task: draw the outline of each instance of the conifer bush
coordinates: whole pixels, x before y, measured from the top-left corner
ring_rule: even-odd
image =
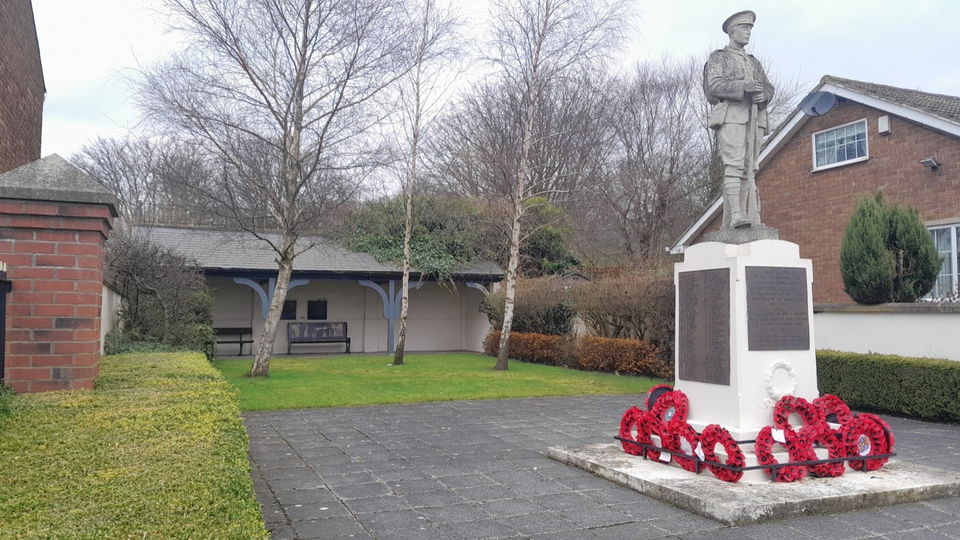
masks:
[[[880,192],[874,196],[861,199],[856,208],[845,232],[840,255],[841,270],[845,292],[858,303],[873,304],[888,302],[913,302],[928,292],[934,284],[941,262],[929,233],[923,225],[915,209],[887,204]]]

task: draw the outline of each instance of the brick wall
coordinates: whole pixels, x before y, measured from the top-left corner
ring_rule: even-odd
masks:
[[[0,259],[8,264],[8,277],[13,283],[7,306],[6,382],[20,392],[35,392],[59,389],[92,388],[99,366],[100,313],[104,263],[104,244],[113,220],[108,205],[73,203],[25,201],[1,199],[0,204]]]
[[[839,253],[844,231],[859,199],[883,188],[888,201],[915,206],[925,224],[948,219],[960,223],[960,139],[940,133],[891,114],[891,134],[881,136],[877,131],[877,119],[887,113],[850,101],[841,102],[826,115],[809,119],[806,123],[761,170],[757,180],[761,201],[763,223],[779,229],[781,239],[799,244],[801,257],[812,259],[814,276],[814,302],[853,302],[844,291],[840,272]],[[864,118],[867,120],[869,160],[812,173],[812,133]],[[919,164],[919,160],[934,155],[943,166],[934,173]],[[719,215],[704,231],[717,230],[720,220]]]
[[[10,170],[39,158],[41,146],[41,128],[44,87],[42,70],[32,9],[30,0],[2,0],[0,4],[0,173]]]

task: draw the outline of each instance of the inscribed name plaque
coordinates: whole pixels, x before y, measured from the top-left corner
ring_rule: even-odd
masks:
[[[730,385],[730,327],[729,268],[684,272],[678,272],[678,338],[677,349],[680,379],[691,381],[725,385]]]
[[[745,270],[747,298],[748,340],[749,350],[767,351],[784,350],[808,350],[810,346],[806,268],[747,266]]]

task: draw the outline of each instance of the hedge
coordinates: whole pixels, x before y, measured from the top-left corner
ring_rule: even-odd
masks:
[[[861,354],[820,349],[817,353],[818,384],[820,392],[834,394],[845,400],[853,408],[903,414],[917,418],[960,421],[960,362],[944,360],[873,354]]]
[[[268,538],[253,489],[247,455],[248,441],[240,416],[236,393],[201,353],[161,353],[103,357],[96,389],[14,396],[11,414],[0,419],[0,519],[4,536],[18,537],[147,538]]]
[[[567,336],[562,336],[515,332],[510,332],[510,357],[521,361],[593,371],[610,372],[659,378],[671,378],[673,373],[672,366],[663,361],[657,348],[648,342],[639,340],[592,337],[575,338]],[[492,331],[485,337],[484,348],[487,355],[495,356],[499,349],[500,332]]]

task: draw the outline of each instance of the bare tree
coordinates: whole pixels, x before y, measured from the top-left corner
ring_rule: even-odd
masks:
[[[78,153],[71,157],[71,161],[116,194],[119,203],[121,214],[133,220],[141,220],[154,213],[161,198],[162,187],[156,176],[157,164],[159,160],[160,148],[147,138],[104,139],[99,137],[82,147]]]
[[[121,216],[136,224],[171,224],[210,225],[210,216],[201,210],[204,201],[197,198],[194,190],[183,188],[207,181],[210,173],[205,159],[196,149],[176,141],[161,137],[151,137],[145,134],[113,139],[98,138],[83,146],[79,152],[71,157],[71,161],[117,195]]]
[[[178,27],[190,39],[186,50],[168,62],[146,73],[141,90],[141,104],[150,116],[185,141],[201,149],[210,157],[213,174],[205,181],[188,187],[204,197],[210,211],[232,219],[238,227],[268,244],[276,253],[278,275],[264,328],[249,376],[266,376],[295,258],[312,246],[302,239],[326,212],[347,200],[373,162],[368,133],[382,119],[375,98],[408,69],[408,29],[401,0],[166,0]],[[266,215],[267,221],[250,218]]]
[[[449,80],[451,74],[447,64],[459,54],[460,48],[455,35],[457,20],[451,10],[438,8],[434,0],[419,0],[413,5],[412,16],[416,33],[411,62],[413,68],[400,82],[399,92],[402,135],[404,151],[402,185],[405,211],[403,249],[400,320],[393,364],[402,366],[404,358],[409,300],[409,286],[411,259],[411,241],[413,226],[413,201],[419,170],[422,138],[431,125],[444,90],[443,79]]]
[[[709,170],[710,143],[700,111],[702,98],[699,79],[700,66],[691,59],[681,63],[664,61],[637,65],[630,77],[618,82],[611,96],[613,113],[608,116],[614,136],[612,149],[603,180],[597,189],[611,212],[613,230],[621,236],[623,249],[628,257],[644,259],[659,253],[666,241],[666,236],[676,230],[676,224],[684,221],[700,208],[698,203],[709,188]]]
[[[545,181],[556,177],[556,172],[546,178],[537,174],[542,165],[535,154],[537,143],[566,135],[550,128],[538,132],[537,123],[549,100],[549,91],[565,80],[584,80],[597,75],[604,56],[621,38],[627,14],[627,3],[620,0],[499,0],[495,3],[493,32],[496,55],[491,59],[498,68],[502,88],[514,112],[512,129],[502,135],[511,137],[513,151],[493,161],[501,168],[497,192],[508,201],[510,220],[509,258],[506,272],[504,318],[497,361],[494,370],[508,369],[509,336],[513,320],[514,302],[521,237],[522,220],[530,200],[556,189]]]

